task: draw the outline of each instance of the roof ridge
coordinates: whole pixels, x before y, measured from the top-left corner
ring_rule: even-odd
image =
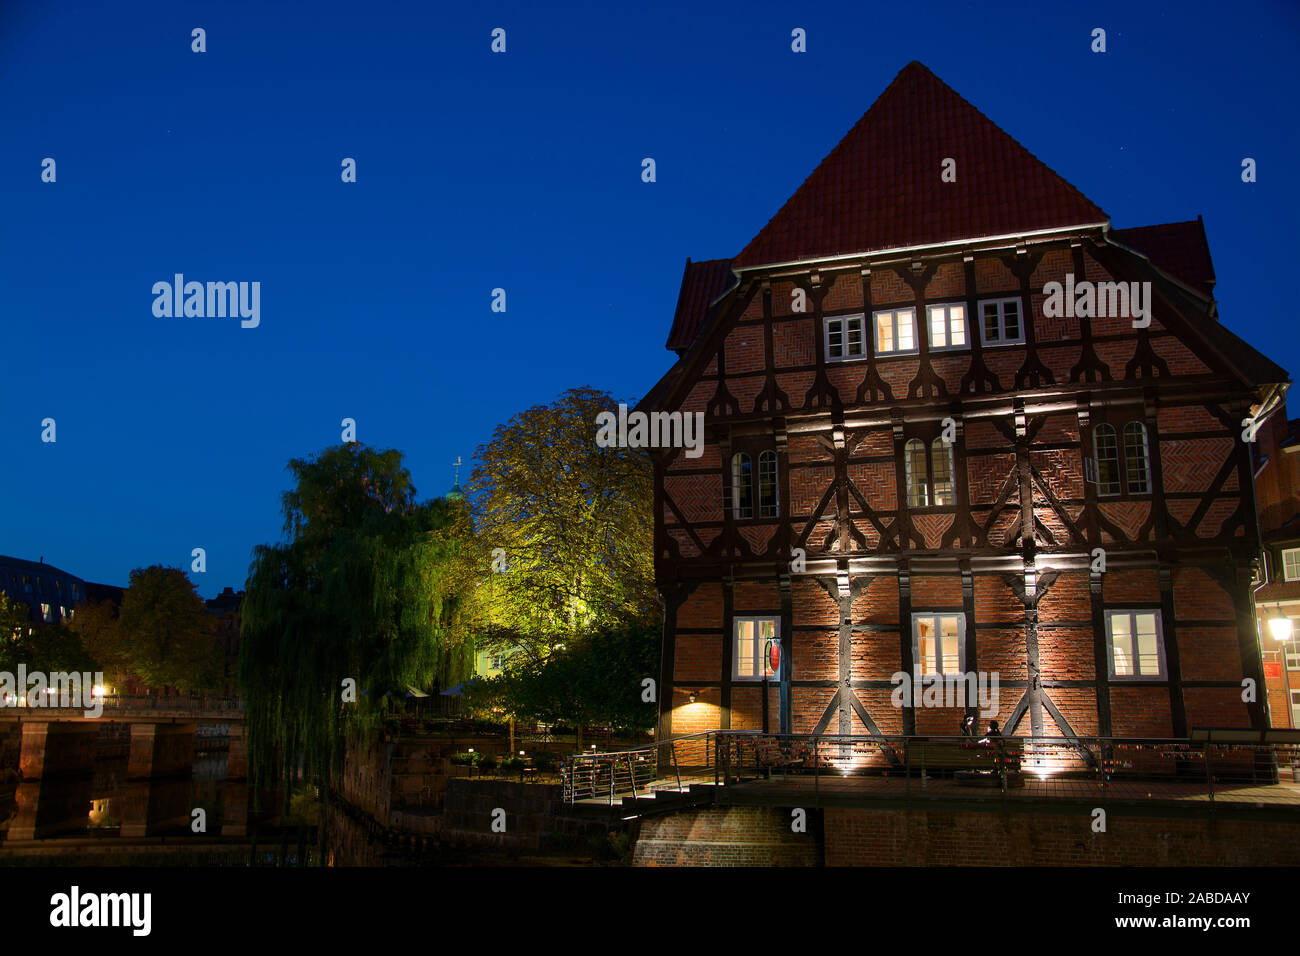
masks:
[[[1109,221],[1109,215],[1087,196],[923,64],[914,60],[904,67],[736,257],[735,264],[745,267],[968,238]],[[919,154],[936,149],[935,134],[951,136],[958,156],[963,143],[977,147],[966,159],[978,169],[1001,162],[1008,180],[1006,189],[954,190],[958,195],[937,196],[956,181],[936,189],[940,182],[917,176]],[[845,206],[835,225],[827,230],[825,206]],[[929,128],[911,129],[919,113],[934,121]],[[870,160],[853,160],[870,148]],[[871,137],[878,125],[886,132]],[[864,141],[884,138],[884,145]]]

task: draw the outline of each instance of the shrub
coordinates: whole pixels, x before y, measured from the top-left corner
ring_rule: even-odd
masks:
[[[450,759],[451,765],[464,766],[473,766],[477,764],[481,755],[476,752],[472,753],[466,752],[453,754]]]
[[[632,841],[629,833],[618,831],[608,833],[609,850],[616,859],[625,864],[630,864],[632,855]]]
[[[499,762],[497,757],[490,755],[482,755],[477,764],[480,770],[487,771],[494,771],[497,767]]]
[[[559,761],[558,756],[552,751],[541,750],[532,755],[533,764],[539,771],[550,772],[557,768]]]

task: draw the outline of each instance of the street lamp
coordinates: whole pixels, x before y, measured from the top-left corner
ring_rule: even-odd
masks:
[[[1280,642],[1284,642],[1290,639],[1293,629],[1292,621],[1288,617],[1280,616],[1269,619],[1269,628],[1274,638]]]

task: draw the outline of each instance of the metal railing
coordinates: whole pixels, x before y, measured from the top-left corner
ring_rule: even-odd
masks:
[[[652,793],[658,781],[682,791],[683,784],[708,782],[723,787],[779,778],[791,789],[931,795],[969,795],[968,786],[995,787],[1005,799],[1012,791],[1027,797],[1090,797],[1102,794],[1121,799],[1259,802],[1294,799],[1281,790],[1260,789],[1291,781],[1300,765],[1300,731],[1201,731],[1189,739],[1090,737],[970,737],[946,736],[767,734],[755,731],[708,731],[625,751],[571,755],[562,766],[566,802],[595,798],[613,804],[618,798]]]
[[[169,696],[147,695],[106,695],[103,699],[104,707],[122,710],[139,711],[163,710],[167,711],[212,712],[243,711],[242,698],[234,696],[200,695],[177,695]]]
[[[602,799],[612,805],[623,796],[649,795],[658,781],[680,790],[712,774],[716,783],[717,732],[711,731],[660,741],[643,747],[614,752],[576,753],[565,758],[561,768],[565,801],[570,803],[585,799]]]

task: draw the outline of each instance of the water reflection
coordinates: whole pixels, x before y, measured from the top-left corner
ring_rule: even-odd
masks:
[[[57,752],[65,745],[52,736],[42,749],[24,739],[21,759],[28,773],[18,775],[12,741],[3,750],[7,772],[0,779],[0,838],[8,842],[57,838],[123,838],[162,837],[195,833],[196,810],[202,810],[203,833],[212,836],[243,836],[247,825],[247,781],[227,779],[229,753],[224,740],[197,735],[192,753],[170,765],[170,774],[135,779],[129,742],[118,728],[103,727],[92,740],[79,741],[75,746],[84,748],[75,760]],[[40,776],[33,780],[33,767]]]

